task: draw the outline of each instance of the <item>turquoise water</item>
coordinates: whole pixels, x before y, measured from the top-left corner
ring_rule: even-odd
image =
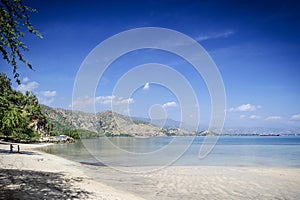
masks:
[[[220,138],[213,149],[205,158],[201,159],[198,157],[200,149],[205,137],[166,137],[144,138],[103,138],[86,140],[82,140],[74,144],[60,144],[47,147],[43,149],[46,152],[64,157],[68,159],[86,164],[98,166],[108,165],[109,166],[123,166],[127,167],[134,166],[163,166],[167,165],[194,166],[199,166],[203,165],[208,166],[261,166],[284,167],[300,167],[300,136],[287,136],[271,137],[251,136],[252,137],[241,136],[237,137],[225,136]]]

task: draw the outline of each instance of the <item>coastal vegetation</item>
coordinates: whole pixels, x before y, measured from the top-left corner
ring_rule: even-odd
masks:
[[[2,139],[19,141],[32,141],[49,140],[47,137],[54,136],[60,136],[62,135],[70,137],[74,139],[85,138],[94,138],[99,136],[98,132],[83,129],[72,125],[72,123],[65,120],[63,116],[58,115],[58,118],[53,118],[49,117],[49,110],[55,110],[40,104],[39,105],[38,99],[32,92],[26,91],[25,94],[12,88],[11,81],[4,73],[0,73],[0,94],[1,92],[0,101],[0,136]]]
[[[31,141],[37,141],[42,135],[46,135],[50,130],[49,124],[45,116],[42,112],[36,96],[32,93],[28,91],[24,94],[19,91],[14,90],[11,85],[11,81],[4,73],[0,73],[0,137],[7,139]],[[29,12],[35,12],[35,9],[29,7],[23,4],[22,0],[0,0],[0,11],[1,15],[0,20],[0,30],[1,34],[0,41],[0,51],[3,59],[12,69],[13,77],[19,85],[21,83],[19,78],[18,67],[24,65],[31,69],[33,69],[32,65],[24,57],[23,52],[28,50],[28,48],[24,42],[23,39],[25,35],[24,30],[41,38],[42,36],[33,26],[29,18]]]
[[[52,136],[57,136],[64,135],[70,137],[74,139],[88,139],[95,138],[99,137],[99,134],[97,132],[83,129],[68,129],[70,130],[60,131],[51,131],[50,134]]]
[[[0,94],[1,92],[0,101],[0,136],[7,138],[15,138],[23,140],[30,140],[35,141],[39,139],[41,135],[49,134],[50,127],[45,115],[42,113],[40,105],[36,96],[32,93],[27,91],[24,95],[19,91],[14,90],[11,85],[11,81],[5,74],[1,73],[0,76]]]

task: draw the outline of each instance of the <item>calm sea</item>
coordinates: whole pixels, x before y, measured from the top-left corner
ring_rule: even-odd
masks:
[[[300,136],[281,136],[275,137],[269,136],[265,137],[259,136],[253,136],[249,137],[245,136],[234,137],[228,136],[224,136],[219,138],[216,144],[210,153],[204,158],[200,159],[198,156],[205,137],[165,137],[143,138],[105,138],[81,140],[74,144],[59,144],[43,148],[43,151],[85,164],[99,166],[107,165],[108,166],[123,166],[127,167],[134,166],[166,166],[164,165],[197,166],[203,165],[210,166],[260,166],[283,167],[300,167]]]

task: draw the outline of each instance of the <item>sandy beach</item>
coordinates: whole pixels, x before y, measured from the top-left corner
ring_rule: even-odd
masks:
[[[97,171],[98,176],[93,173],[95,178],[108,185],[118,189],[128,191],[140,197],[147,199],[165,199],[169,200],[174,199],[180,200],[185,199],[270,199],[300,199],[300,169],[296,168],[273,168],[251,167],[236,167],[204,166],[170,166],[152,173],[138,174],[129,174],[113,171],[109,168],[98,168]]]
[[[20,144],[21,153],[9,153],[9,145],[5,144],[0,144],[0,199],[102,199],[300,199],[300,168],[276,168],[254,167],[188,166],[170,166],[152,173],[134,174],[126,173],[103,166],[95,166],[85,165],[67,160],[63,158],[41,152],[34,149],[34,148],[49,144],[36,145]]]
[[[9,145],[2,143],[0,146],[0,199],[104,199],[108,200],[113,199],[142,199],[127,192],[118,190],[114,188],[93,180],[84,173],[84,166],[78,163],[67,160],[60,157],[38,151],[34,149],[36,148],[52,144],[20,144],[20,153],[9,153]]]

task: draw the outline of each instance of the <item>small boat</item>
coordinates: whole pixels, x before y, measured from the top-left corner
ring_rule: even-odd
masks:
[[[280,136],[280,134],[276,134],[268,133],[263,133],[265,134],[260,134],[260,136]]]

